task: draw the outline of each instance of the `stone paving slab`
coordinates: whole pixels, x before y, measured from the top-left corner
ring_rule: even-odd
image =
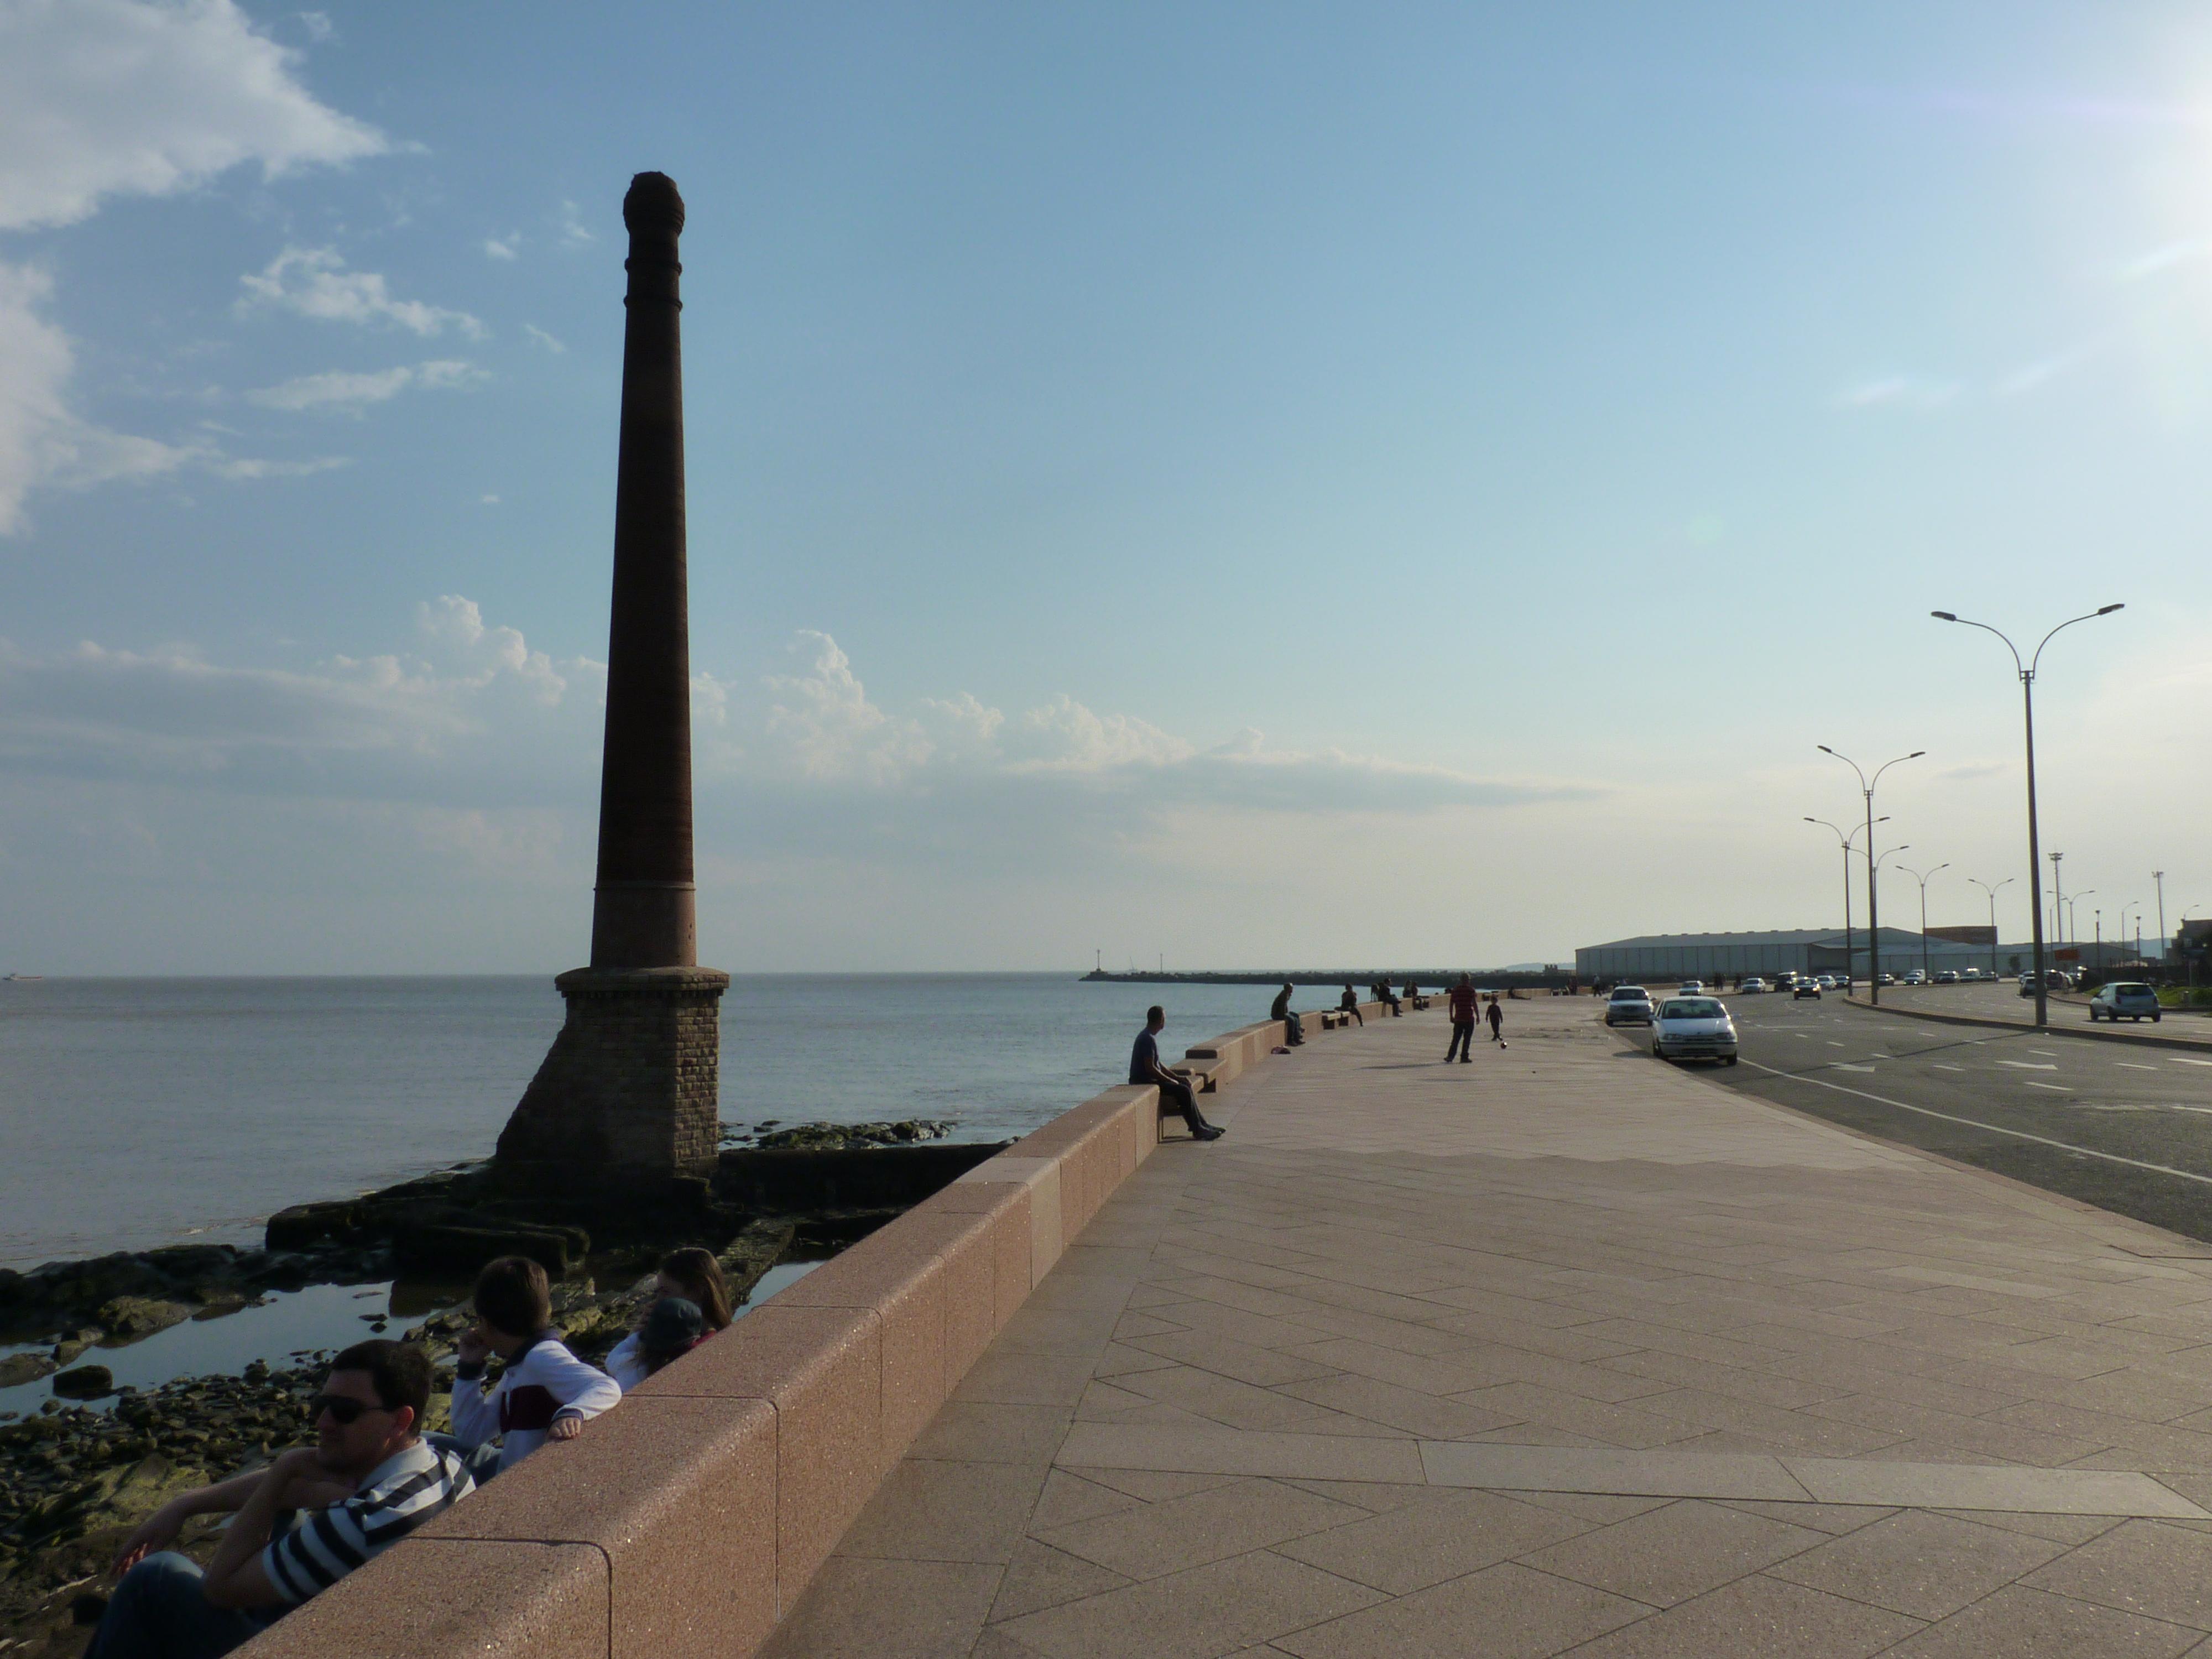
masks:
[[[780,1659],[851,1654],[1065,1659],[1389,1655],[2211,1655],[2212,1264],[2151,1227],[1832,1128],[1658,1064],[1602,1032],[1588,1002],[1509,1003],[1508,1045],[1445,1066],[1440,1017],[1380,1021],[1265,1063],[1207,1103],[1226,1139],[1163,1146],[1099,1212],[919,1442],[770,1646]]]

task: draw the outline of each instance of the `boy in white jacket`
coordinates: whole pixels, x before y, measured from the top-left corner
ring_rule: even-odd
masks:
[[[496,1437],[501,1443],[496,1471],[510,1469],[549,1439],[569,1439],[580,1433],[584,1421],[620,1402],[621,1389],[611,1376],[571,1354],[551,1324],[549,1281],[541,1265],[526,1258],[511,1255],[493,1261],[480,1273],[473,1297],[477,1323],[457,1340],[457,1376],[452,1395],[453,1438],[464,1453],[477,1453]],[[501,1380],[487,1394],[482,1381],[488,1357],[494,1352],[504,1361]],[[479,1481],[494,1473],[471,1456]]]

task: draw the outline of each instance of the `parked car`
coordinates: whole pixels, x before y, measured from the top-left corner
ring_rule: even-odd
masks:
[[[1923,986],[1928,982],[1925,971],[1917,968],[1908,971],[1904,976],[1903,984],[1909,987]]]
[[[1896,975],[1892,972],[1884,971],[1879,976],[1878,981],[1881,986],[1886,988],[1895,986],[1898,982]]]
[[[2072,988],[2063,974],[2054,969],[2045,972],[2045,992],[2064,991]],[[2035,975],[2032,970],[2021,974],[2019,980],[2019,994],[2023,997],[2032,997],[2035,993]]]
[[[1938,970],[1935,981],[1937,985],[1960,983],[1960,975],[1955,970]]]
[[[2156,1024],[2160,1019],[2160,1010],[2154,988],[2147,983],[2129,981],[2110,981],[2098,989],[2090,1000],[2088,1013],[2091,1024],[2101,1018],[2115,1022],[2126,1017],[2138,1023],[2146,1016]]]
[[[1819,988],[1824,992],[1838,989],[1836,980],[1832,975],[1822,974],[1816,976],[1815,982]]]
[[[1821,988],[1817,981],[1810,979],[1801,979],[1793,988],[1793,1000],[1802,1000],[1808,998],[1820,1000],[1822,994]]]
[[[1961,970],[1960,978],[1967,982],[1978,982],[1983,977],[1983,971],[1978,968],[1971,967]]]
[[[1622,1024],[1652,1024],[1655,1018],[1653,1003],[1648,989],[1640,986],[1616,986],[1609,996],[1604,1021],[1608,1027]]]
[[[1764,994],[1770,988],[1763,977],[1751,975],[1739,982],[1738,990],[1741,994]]]
[[[1663,1060],[1694,1058],[1711,1059],[1730,1066],[1737,1063],[1738,1036],[1726,1006],[1711,996],[1677,996],[1668,999],[1659,1008],[1654,1024],[1652,1053]]]
[[[1701,980],[1692,979],[1681,981],[1678,986],[1677,995],[1703,994],[1705,991],[1705,985]]]
[[[1802,976],[1794,970],[1783,970],[1777,975],[1774,983],[1777,991],[1794,991]]]

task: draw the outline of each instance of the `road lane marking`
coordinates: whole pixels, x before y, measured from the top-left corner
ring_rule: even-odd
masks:
[[[1828,1040],[1828,1046],[1843,1047],[1847,1045],[1842,1042],[1835,1040]]]
[[[1785,1080],[1808,1083],[1918,1115],[2080,1154],[2212,1187],[2212,1176],[2084,1147],[2061,1140],[1880,1097],[1856,1088],[1808,1076],[1801,1077],[1745,1058],[1741,1063]]]
[[[2034,1080],[2023,1080],[2024,1085],[2058,1092],[2074,1092],[2071,1089],[2064,1085],[2051,1085]]]
[[[2157,1067],[2136,1062],[2118,1061],[2115,1064],[2124,1068],[2150,1071],[2155,1071]]]
[[[1935,1069],[1940,1069],[1957,1073],[1962,1073],[1966,1069],[1961,1066],[1939,1062],[1931,1062],[1931,1066]]]
[[[2019,1069],[2057,1070],[2056,1066],[2000,1059],[1996,1061],[1996,1065]]]
[[[1873,1073],[1876,1068],[1870,1065],[1856,1065],[1846,1062],[1834,1062],[1833,1068],[1856,1073]]]
[[[2212,1060],[2174,1057],[2172,1063],[2203,1066],[2212,1066]]]
[[[2054,1059],[2058,1057],[2057,1051],[2028,1050],[2028,1052]]]

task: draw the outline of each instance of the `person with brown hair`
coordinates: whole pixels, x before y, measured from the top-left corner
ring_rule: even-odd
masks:
[[[621,1389],[611,1376],[573,1355],[551,1325],[550,1285],[543,1267],[526,1257],[506,1256],[489,1262],[479,1274],[473,1299],[477,1322],[456,1341],[457,1368],[451,1407],[455,1444],[464,1452],[479,1484],[520,1462],[549,1439],[569,1439],[580,1433],[584,1421],[620,1402]],[[487,1359],[495,1352],[504,1363],[501,1376],[489,1394],[482,1386]],[[495,1466],[482,1455],[495,1438],[501,1447]]]
[[[701,1340],[727,1327],[734,1316],[726,1280],[717,1257],[703,1248],[688,1247],[671,1252],[659,1262],[647,1315],[638,1328],[624,1337],[608,1355],[604,1365],[625,1394],[660,1367],[648,1363],[647,1323],[657,1310],[671,1301],[678,1301],[691,1308],[702,1326]]]

